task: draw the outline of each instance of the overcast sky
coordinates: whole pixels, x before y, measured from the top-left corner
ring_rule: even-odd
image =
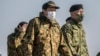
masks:
[[[42,11],[42,9],[41,8],[43,3],[47,2],[48,1],[50,0],[0,0],[0,52],[2,55],[3,56],[7,56],[7,36],[14,31],[14,29],[17,25],[19,22],[23,21],[27,21],[27,22],[31,19],[38,16],[40,14],[38,13]],[[70,16],[69,11],[70,6],[73,4],[83,4],[84,6],[85,15],[83,23],[85,31],[86,31],[86,38],[89,52],[90,56],[96,56],[97,52],[99,52],[100,50],[100,29],[99,31],[100,27],[100,6],[99,6],[100,4],[100,0],[51,0],[54,1],[60,8],[61,9],[57,10],[57,16],[56,16],[58,23],[59,21],[59,23],[61,27],[64,23],[65,25],[65,19]]]

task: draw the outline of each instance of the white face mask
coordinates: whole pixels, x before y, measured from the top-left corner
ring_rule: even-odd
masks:
[[[47,17],[49,19],[54,19],[56,16],[56,12],[54,11],[49,11]]]

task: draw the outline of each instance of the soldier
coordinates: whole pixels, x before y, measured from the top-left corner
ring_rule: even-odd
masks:
[[[26,22],[20,22],[16,28],[15,27],[15,32],[10,34],[8,37],[7,46],[8,44],[8,56],[23,56],[18,54],[19,53],[21,53],[16,49],[20,49],[18,47],[22,44],[21,41],[22,40],[26,30],[28,23]]]
[[[66,45],[67,43],[69,47],[72,54],[72,56],[89,56],[87,48],[87,46],[85,38],[85,34],[81,21],[82,23],[84,14],[82,13],[84,13],[82,4],[74,4],[76,5],[72,5],[69,11],[70,11],[71,17],[67,18],[66,21],[67,23],[63,25],[61,29],[62,29],[64,37],[66,41]]]
[[[65,41],[64,42],[63,34],[61,32],[60,27],[56,20],[55,19],[56,13],[56,9],[59,9],[59,7],[55,5],[56,4],[52,1],[47,1],[49,2],[44,3],[42,7],[42,13],[41,11],[39,17],[33,18],[35,19],[30,20],[27,30],[22,42],[23,42],[23,46],[24,46],[23,48],[25,52],[24,51],[24,56],[58,56],[58,51],[60,55],[65,56],[69,56],[69,52]]]

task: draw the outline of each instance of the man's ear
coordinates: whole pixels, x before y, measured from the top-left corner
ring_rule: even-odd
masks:
[[[18,31],[22,31],[22,28],[20,24],[18,29],[20,30]]]
[[[42,10],[43,13],[47,11],[43,9]]]
[[[21,28],[21,25],[19,25],[19,28]]]
[[[43,13],[46,17],[47,15],[47,10],[42,10]]]

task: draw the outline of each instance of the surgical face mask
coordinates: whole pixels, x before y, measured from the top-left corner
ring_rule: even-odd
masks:
[[[56,12],[54,11],[49,11],[47,17],[49,19],[54,19],[56,16]]]
[[[77,18],[78,16],[77,21],[82,22],[83,20],[83,16],[84,18],[83,14],[79,14],[78,13]]]

